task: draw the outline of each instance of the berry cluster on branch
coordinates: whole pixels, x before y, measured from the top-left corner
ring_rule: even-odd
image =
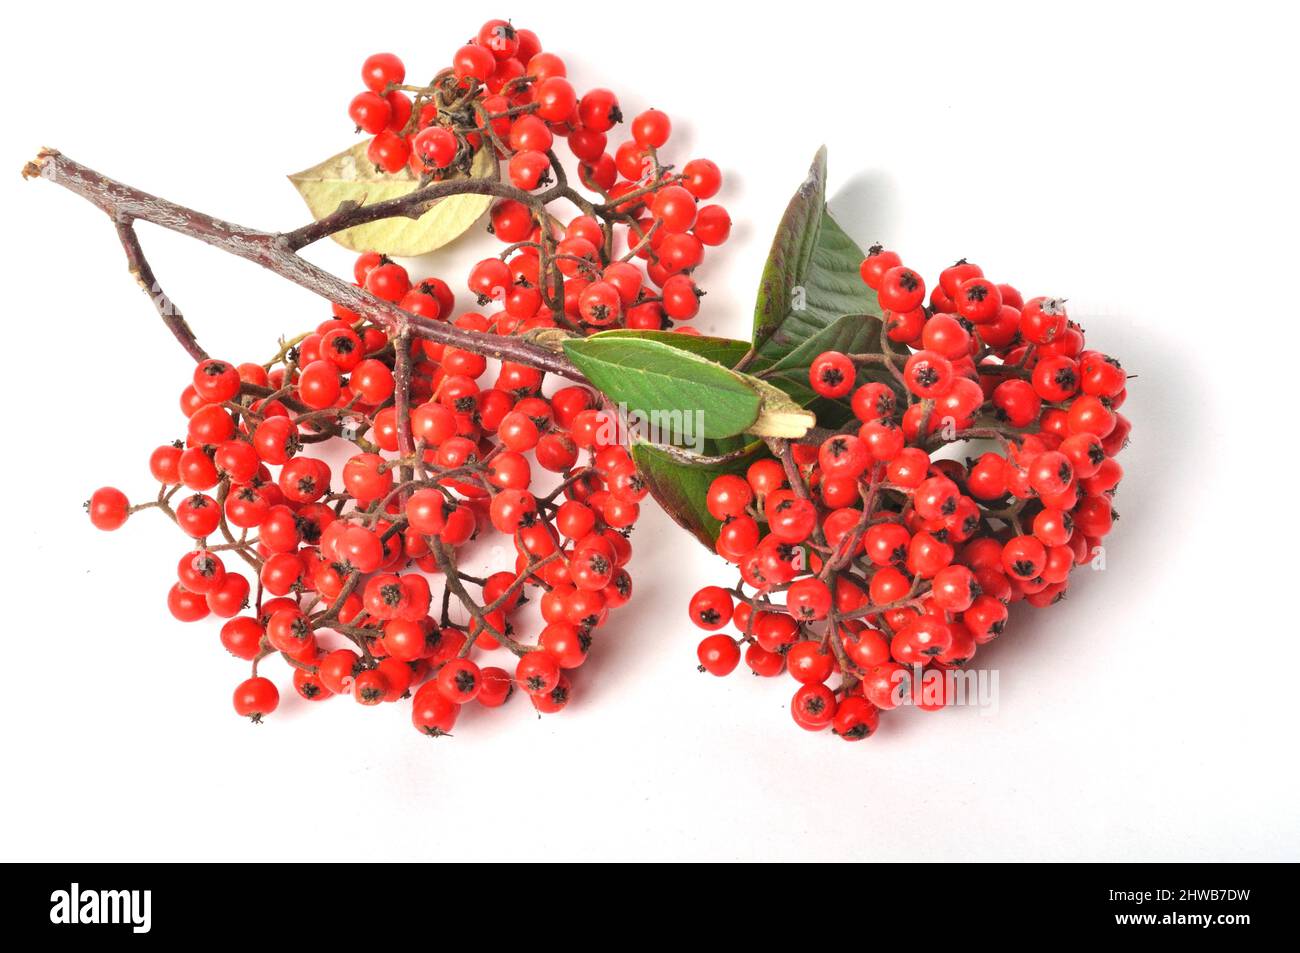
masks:
[[[875,245],[861,265],[861,277],[877,294],[885,315],[879,353],[822,353],[810,364],[810,386],[822,397],[850,400],[856,418],[850,426],[815,441],[777,445],[777,459],[757,460],[744,474],[721,474],[711,483],[706,505],[722,526],[716,551],[740,569],[735,587],[705,586],[690,600],[689,616],[709,634],[697,648],[701,670],[726,676],[743,660],[757,676],[791,675],[799,685],[790,704],[795,723],[812,732],[829,728],[846,740],[860,740],[875,732],[881,712],[908,703],[933,711],[952,703],[950,679],[934,678],[920,691],[926,671],[960,668],[1003,630],[1012,603],[1048,606],[1065,596],[1071,570],[1092,560],[1116,518],[1111,499],[1123,472],[1115,457],[1125,445],[1131,425],[1118,411],[1126,397],[1126,375],[1116,359],[1085,347],[1083,330],[1069,320],[1064,300],[1039,297],[1026,301],[1012,286],[990,282],[979,267],[962,260],[943,271],[926,304],[925,282],[894,253]],[[718,632],[731,623],[741,638]]]
[[[678,171],[660,161],[660,151],[672,136],[670,116],[651,108],[632,118],[629,137],[610,153],[610,135],[623,119],[617,96],[599,87],[578,96],[561,57],[543,51],[534,33],[493,19],[425,86],[407,85],[404,63],[390,53],[368,57],[361,72],[368,88],[354,98],[348,111],[360,130],[372,134],[366,153],[376,166],[390,173],[409,168],[427,190],[449,195],[476,187],[465,181],[481,149],[505,167],[506,182],[491,176],[483,185],[494,196],[490,229],[509,248],[496,259],[483,260],[471,273],[470,284],[482,304],[497,299],[511,319],[526,324],[543,309],[551,322],[575,331],[614,327],[661,330],[696,316],[702,294],[691,274],[702,262],[707,248],[725,243],[732,220],[721,205],[700,203],[715,196],[723,184],[719,168],[708,159],[691,159]],[[563,138],[576,160],[580,189],[573,185],[554,147]],[[546,209],[556,201],[567,202],[581,214],[563,223]],[[522,274],[509,268],[510,255],[533,266]]]
[[[519,686],[541,713],[563,709],[597,629],[631,594],[629,535],[647,491],[617,433],[614,415],[563,356],[537,341],[539,332],[582,334],[613,327],[664,330],[696,316],[701,295],[693,277],[707,247],[724,243],[731,227],[725,208],[701,204],[721,189],[721,173],[709,160],[694,159],[677,172],[658,157],[672,130],[668,115],[649,109],[631,121],[631,137],[609,154],[608,138],[622,118],[615,95],[601,88],[577,96],[559,57],[542,51],[533,33],[493,20],[426,86],[406,86],[404,64],[390,53],[368,57],[349,115],[372,138],[367,155],[388,173],[409,166],[421,180],[408,196],[365,206],[349,206],[295,231],[274,235],[230,225],[116,183],[49,150],[27,169],[89,198],[112,216],[135,276],[158,289],[133,229],[136,219],[155,222],[257,261],[330,299],[335,314],[312,331],[285,342],[265,364],[210,359],[175,309],[160,309],[168,326],[198,363],[181,399],[187,437],[154,450],[148,465],[160,488],[155,499],[133,506],[117,488],[98,489],[87,504],[95,527],[116,530],[137,510],[160,509],[191,539],[166,601],[182,622],[218,615],[224,648],[253,667],[234,695],[235,711],[259,721],[279,704],[279,691],[258,665],[273,655],[288,664],[297,693],[309,701],[347,693],[366,706],[413,696],[412,720],[426,735],[448,734],[465,702],[496,708]],[[356,225],[400,215],[419,216],[443,197],[469,193],[494,195],[489,230],[508,247],[473,267],[466,282],[479,310],[458,313],[451,285],[434,276],[414,281],[405,267],[376,252],[358,257],[351,287],[299,258],[298,249]],[[487,530],[502,533],[515,545],[515,565],[479,578],[460,569],[459,549]],[[530,640],[511,621],[529,593],[539,593],[544,627]],[[575,187],[552,147],[563,137],[579,162]],[[339,474],[315,451],[332,449],[352,445]],[[513,670],[478,662],[497,648],[514,654]],[[481,152],[498,172],[484,179],[468,175]],[[546,386],[548,372],[571,379],[567,386]],[[534,481],[535,468],[555,475],[545,488]],[[452,623],[453,599],[470,621]]]

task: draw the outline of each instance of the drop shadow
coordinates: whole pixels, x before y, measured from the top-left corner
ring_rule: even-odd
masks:
[[[828,198],[827,205],[837,223],[864,247],[878,241],[886,244],[890,236],[895,233],[900,219],[900,207],[897,195],[897,188],[892,178],[880,170],[859,170]]]
[[[1181,463],[1182,435],[1196,432],[1208,397],[1195,389],[1187,375],[1190,356],[1179,350],[1178,342],[1157,323],[1164,316],[1154,315],[1143,321],[1125,312],[1080,310],[1076,319],[1085,326],[1094,324],[1105,352],[1121,356],[1126,368],[1140,368],[1141,374],[1129,383],[1129,399],[1120,411],[1135,420],[1129,446],[1118,456],[1126,471],[1115,495],[1115,509],[1123,515],[1105,544],[1106,569],[1098,570],[1082,565],[1073,571],[1065,600],[1043,610],[1024,604],[1013,605],[1004,634],[977,651],[970,668],[999,669],[999,704],[1014,703],[1019,694],[1054,663],[1062,620],[1083,618],[1114,614],[1115,598],[1106,578],[1109,572],[1122,572],[1128,579],[1160,573],[1168,562],[1169,541],[1178,539],[1179,505],[1194,470]],[[1124,625],[1122,614],[1114,624],[1098,628],[1088,636],[1099,652],[1118,661],[1135,632]],[[930,720],[889,712],[880,733],[900,737],[925,731]],[[973,705],[942,712],[949,717],[990,718]]]

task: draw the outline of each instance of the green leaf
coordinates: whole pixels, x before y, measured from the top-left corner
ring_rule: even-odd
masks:
[[[826,149],[824,145],[818,150],[807,177],[789,203],[777,229],[761,279],[753,326],[753,342],[756,348],[762,348],[784,322],[796,293],[795,289],[801,286],[810,266],[825,210]]]
[[[690,464],[679,462],[662,449],[646,444],[635,444],[632,449],[633,458],[651,493],[673,520],[691,533],[704,545],[713,550],[721,524],[709,514],[706,503],[708,487],[717,476],[728,473],[741,474],[755,461],[769,454],[765,445],[760,440],[748,444],[743,456],[720,464]]]
[[[761,399],[757,416],[745,429],[749,433],[773,437],[798,437],[815,420],[835,428],[852,416],[847,402],[819,399],[808,384],[811,360],[827,349],[853,353],[880,353],[881,312],[874,293],[862,282],[858,271],[864,253],[828,214],[825,205],[826,153],[819,150],[807,179],[791,201],[779,227],[761,281],[753,327],[753,355],[743,376]],[[705,442],[705,455],[736,457],[719,463],[698,461],[670,449],[637,443],[632,454],[652,493],[672,518],[712,549],[721,525],[707,513],[707,491],[714,478],[725,473],[743,473],[754,461],[770,455],[765,443],[735,436]],[[644,338],[678,348],[697,347],[699,354],[732,366],[746,354],[738,342],[689,345],[678,336],[651,332]],[[884,369],[867,365],[861,378],[889,380]],[[767,371],[761,379],[747,375]]]
[[[731,369],[750,351],[750,345],[746,342],[734,339],[689,334],[667,331],[618,329],[601,333],[605,337],[633,338],[657,341],[711,360]],[[722,456],[739,450],[753,442],[749,434],[738,434],[733,436],[719,439],[705,439],[700,448],[700,455],[708,457]]]
[[[799,438],[816,423],[816,416],[805,411],[784,392],[766,381],[744,374],[746,381],[759,392],[760,402],[759,417],[744,431],[747,436]],[[603,333],[604,337],[632,338],[657,341],[719,363],[726,367],[733,367],[750,352],[751,346],[743,341],[666,331],[642,331],[622,329]],[[738,449],[749,442],[743,434],[721,440],[708,440],[701,456],[720,456]]]
[[[666,331],[617,329],[600,333],[603,338],[634,339],[655,341],[705,358],[732,369],[751,348],[747,342],[733,339]]]
[[[628,412],[651,417],[657,413],[677,422],[689,419],[693,428],[697,411],[700,415],[697,434],[710,439],[726,438],[743,432],[757,421],[763,402],[748,378],[701,356],[661,341],[606,332],[587,338],[564,341],[565,353],[596,388],[615,402],[626,406]]]
[[[791,200],[779,226],[763,274],[755,311],[753,339],[757,354],[750,371],[761,371],[770,368],[817,334],[850,313],[880,318],[881,312],[875,293],[861,281],[859,269],[864,253],[827,212],[825,204],[826,154],[824,146],[817,154],[807,178]],[[879,320],[868,323],[868,337],[857,345],[861,351],[879,351]]]
[[[440,199],[420,218],[395,217],[354,227],[331,236],[336,242],[353,251],[374,251],[400,257],[413,257],[433,251],[460,236],[482,216],[494,199],[486,195],[455,195]],[[378,171],[367,155],[368,139],[308,169],[288,176],[317,220],[335,212],[345,201],[363,205],[398,198],[415,190],[420,183],[408,168],[394,174]],[[485,149],[476,156],[470,173],[481,179],[491,174],[492,163]]]

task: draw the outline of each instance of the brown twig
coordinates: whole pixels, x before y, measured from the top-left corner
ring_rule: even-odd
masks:
[[[144,253],[131,217],[114,217],[114,224],[127,258],[129,270],[139,286],[150,298],[163,321],[189,355],[197,362],[204,360],[209,356],[200,345],[181,312],[163,291]]]
[[[483,332],[466,330],[449,323],[431,320],[404,310],[334,276],[305,260],[297,252],[315,232],[278,234],[247,228],[185,207],[108,178],[54,150],[45,149],[22,169],[25,178],[39,177],[59,185],[91,202],[111,217],[121,237],[120,222],[146,221],[188,236],[255,263],[395,334],[405,319],[413,336],[477,352],[496,359],[528,365],[581,383],[586,379],[566,357],[531,341]],[[375,209],[385,210],[384,218],[397,214],[389,202],[370,206],[347,206],[327,218],[330,227],[324,234],[376,219]],[[479,180],[456,180],[445,185],[475,192]],[[198,345],[181,339],[192,357]]]

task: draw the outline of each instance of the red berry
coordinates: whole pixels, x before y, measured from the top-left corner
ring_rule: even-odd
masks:
[[[481,679],[481,687],[476,699],[483,706],[493,708],[503,705],[514,691],[514,683],[507,671],[495,666],[482,668],[480,675]]]
[[[597,281],[587,286],[582,292],[579,299],[579,313],[586,323],[595,327],[605,327],[618,321],[622,313],[622,299],[616,287],[605,281]]]
[[[256,619],[245,616],[237,616],[224,623],[220,632],[220,639],[224,647],[236,657],[246,660],[251,660],[258,654],[264,629]]]
[[[907,387],[917,396],[923,398],[937,398],[943,396],[952,386],[954,374],[951,362],[936,352],[925,350],[920,350],[909,357],[904,368],[904,379]]]
[[[691,620],[702,629],[712,631],[725,627],[731,620],[734,609],[732,594],[727,590],[718,586],[709,586],[699,590],[690,600],[689,611]]]
[[[577,104],[577,97],[573,87],[563,76],[551,76],[543,79],[534,87],[533,100],[537,105],[536,115],[547,122],[558,123],[565,122],[573,113]]]
[[[720,205],[709,205],[699,208],[692,232],[699,241],[708,246],[716,246],[725,243],[731,234],[732,220],[726,209]]]
[[[661,148],[667,141],[671,132],[671,122],[667,114],[657,109],[652,108],[641,113],[632,120],[631,129],[633,137],[637,144],[644,148]]]
[[[206,359],[196,366],[193,376],[193,385],[198,395],[206,402],[215,403],[233,400],[240,392],[241,382],[238,369],[224,361]]]
[[[518,33],[509,21],[494,19],[486,22],[480,29],[476,38],[477,43],[490,51],[497,60],[506,60],[516,56],[520,45]]]
[[[372,91],[365,91],[355,96],[349,105],[348,114],[358,129],[372,135],[379,133],[387,127],[393,114],[392,106],[384,96]]]
[[[372,139],[367,149],[367,157],[377,168],[390,174],[398,173],[404,169],[410,156],[410,149],[407,139],[391,130],[383,130]]]
[[[408,272],[401,266],[390,261],[373,268],[366,277],[365,287],[369,292],[386,301],[397,302],[404,297],[411,287]]]
[[[695,198],[703,200],[711,198],[721,189],[722,175],[717,165],[708,159],[692,159],[682,167],[682,184]]]
[[[963,281],[958,287],[956,294],[953,298],[958,311],[962,317],[975,324],[986,324],[995,320],[1001,312],[1002,299],[999,287],[981,276]]]
[[[362,66],[362,82],[371,90],[377,93],[383,93],[389,85],[402,83],[405,78],[405,69],[401,60],[393,53],[377,53],[367,57]]]
[[[955,301],[962,283],[969,280],[982,277],[983,273],[981,268],[963,258],[940,272],[939,289],[949,299]]]
[[[607,89],[594,89],[582,97],[578,105],[578,117],[584,129],[596,133],[606,132],[623,119],[615,94]]]
[[[544,694],[550,692],[559,683],[562,673],[559,663],[550,653],[544,652],[530,652],[522,656],[517,664],[515,678],[520,687],[528,694]]]
[[[450,701],[458,705],[473,700],[478,694],[482,687],[479,667],[473,662],[467,659],[454,659],[445,663],[439,671],[434,681],[439,692]]]
[[[696,197],[683,186],[673,185],[662,188],[655,193],[651,206],[651,211],[655,219],[659,221],[661,231],[669,233],[682,233],[690,229],[695,222],[697,214]]]
[[[1021,535],[1013,538],[1004,545],[1001,556],[1002,566],[1006,573],[1016,579],[1029,580],[1039,576],[1046,563],[1047,553],[1042,543],[1032,536]]]
[[[95,491],[86,505],[93,526],[101,530],[110,531],[120,528],[126,521],[129,515],[130,503],[126,496],[119,490],[108,486]]]
[[[453,69],[457,77],[461,79],[475,79],[481,82],[486,81],[496,68],[496,58],[491,51],[482,46],[475,44],[467,44],[459,49],[454,56],[452,62]]]
[[[925,286],[923,280],[914,271],[898,264],[882,274],[877,292],[881,307],[896,312],[909,312],[921,305],[925,298]]]
[[[172,586],[169,591],[167,600],[168,608],[173,617],[182,622],[191,622],[198,621],[206,617],[211,610],[204,596],[187,590],[178,582]]]
[[[721,677],[730,674],[740,662],[740,648],[734,639],[725,635],[712,635],[700,641],[697,652],[700,671]]]
[[[452,131],[440,126],[433,126],[420,131],[412,140],[412,148],[415,155],[432,168],[446,168],[451,165],[459,150],[459,143]]]
[[[255,723],[260,722],[262,717],[273,712],[278,707],[279,694],[274,684],[264,677],[254,677],[241,682],[234,691],[233,704],[237,714],[248,717]]]
[[[795,694],[791,703],[792,716],[799,726],[811,731],[819,731],[829,727],[835,716],[837,706],[833,692],[825,684],[803,684]]]
[[[435,683],[431,682],[422,686],[415,694],[412,705],[412,723],[421,733],[434,737],[449,734],[454,726],[461,707],[448,700],[438,689]]]
[[[865,698],[854,696],[843,699],[837,707],[832,723],[832,729],[835,734],[846,741],[857,741],[865,739],[875,732],[879,723],[879,710]]]
[[[544,714],[556,713],[564,708],[570,699],[571,687],[568,677],[562,674],[560,679],[556,686],[548,692],[528,695],[530,700],[538,712]]]
[[[721,521],[745,515],[748,506],[754,501],[754,493],[749,483],[738,476],[730,474],[724,474],[713,480],[706,494],[706,507],[714,519]]]
[[[182,531],[195,538],[203,538],[215,531],[220,523],[222,512],[215,500],[203,493],[195,493],[182,501],[175,509],[177,523]]]
[[[894,267],[901,265],[901,259],[897,253],[885,249],[879,245],[873,245],[868,251],[867,257],[862,260],[860,267],[860,275],[864,283],[877,292],[881,286],[884,274]]]
[[[1051,342],[1066,329],[1068,320],[1063,299],[1039,297],[1032,299],[1026,303],[1020,314],[1020,333],[1026,341],[1036,344],[1046,344]]]
[[[313,409],[322,409],[333,406],[338,399],[341,392],[341,380],[337,366],[326,360],[316,360],[304,367],[298,380],[298,396],[302,403]]]
[[[856,379],[856,370],[852,361],[848,356],[836,351],[828,351],[817,356],[810,365],[809,373],[810,385],[814,391],[824,397],[839,398],[848,394],[853,390]]]
[[[922,616],[908,623],[899,629],[892,639],[890,648],[893,658],[899,663],[906,665],[919,665],[946,652],[952,644],[952,632],[949,626],[938,618]]]

